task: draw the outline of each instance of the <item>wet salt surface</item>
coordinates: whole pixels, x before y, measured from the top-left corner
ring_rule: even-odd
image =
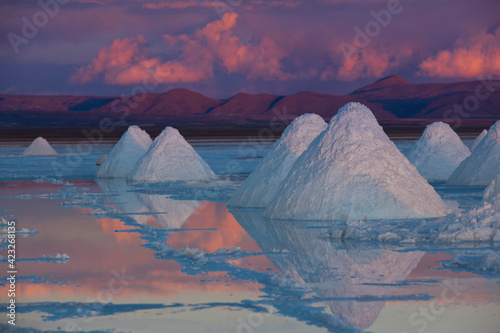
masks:
[[[175,196],[180,184],[163,187],[130,186],[120,181],[100,181],[96,184],[92,179],[0,181],[0,216],[7,215],[17,222],[17,227],[38,230],[38,234],[18,239],[18,259],[67,254],[71,259],[62,261],[18,261],[18,326],[43,330],[80,331],[152,332],[156,331],[195,332],[349,332],[361,330],[376,332],[497,332],[500,321],[500,273],[496,269],[484,270],[476,265],[477,258],[492,259],[500,252],[498,243],[412,244],[346,241],[323,237],[332,225],[328,222],[294,222],[265,220],[259,210],[228,211],[224,200],[238,184],[236,172],[229,172],[226,186],[210,184],[186,186],[180,195]],[[458,202],[462,207],[479,202],[482,189],[450,189],[441,185],[436,187],[441,196]],[[209,164],[219,166],[217,173],[238,156],[219,152]],[[204,151],[216,151],[217,144],[205,144]],[[7,295],[7,287],[2,285],[0,294]],[[6,249],[2,248],[0,255],[6,257]],[[2,315],[0,325],[7,321]]]
[[[50,143],[59,155],[55,156],[20,156],[29,143],[0,143],[0,180],[25,179],[34,179],[42,177],[56,177],[68,179],[89,178],[94,178],[98,168],[95,164],[101,156],[109,153],[115,144],[111,142],[97,143],[93,144],[88,141],[68,142]],[[190,140],[189,142],[217,175],[224,177],[246,178],[252,172],[256,165],[274,143],[269,140],[226,140],[222,141],[212,140]]]

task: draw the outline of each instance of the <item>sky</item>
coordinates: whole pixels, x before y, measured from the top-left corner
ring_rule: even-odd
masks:
[[[181,87],[191,89],[215,98],[226,98],[240,92],[285,95],[307,90],[335,94],[345,94],[388,75],[397,74],[414,83],[466,81],[500,74],[500,0],[158,0],[0,0],[0,93],[48,95],[97,95],[110,96],[129,95],[139,91],[162,92]]]

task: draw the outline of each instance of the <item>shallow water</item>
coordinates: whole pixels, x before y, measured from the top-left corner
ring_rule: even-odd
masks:
[[[265,220],[259,210],[228,211],[225,201],[243,178],[251,172],[270,144],[194,142],[195,147],[224,180],[208,184],[175,184],[167,186],[130,185],[122,181],[92,180],[93,164],[98,157],[109,150],[111,146],[99,146],[70,172],[81,176],[56,181],[48,178],[47,158],[39,158],[33,165],[15,156],[22,148],[9,148],[9,158],[0,158],[1,168],[7,168],[6,159],[17,166],[0,183],[0,210],[0,215],[17,222],[17,228],[34,228],[40,233],[17,238],[18,326],[47,330],[76,331],[153,332],[348,332],[360,330],[380,332],[498,332],[500,321],[500,272],[473,270],[456,262],[454,258],[500,252],[499,243],[415,244],[339,241],[324,237],[330,226],[328,222],[294,222]],[[481,189],[452,189],[437,184],[440,195],[465,207],[481,201]],[[67,253],[69,260],[40,258]],[[0,292],[5,303],[8,288],[4,279]],[[3,262],[0,269],[5,273],[8,266]],[[3,247],[0,255],[7,257]],[[0,325],[7,319],[1,316]]]

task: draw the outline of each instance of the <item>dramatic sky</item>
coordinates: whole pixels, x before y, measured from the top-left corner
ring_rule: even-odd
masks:
[[[177,87],[183,87],[198,91],[212,97],[223,98],[238,92],[286,94],[307,90],[338,94],[346,93],[387,75],[398,74],[412,82],[444,82],[475,79],[479,77],[500,74],[500,0],[99,0],[0,0],[0,93],[41,94],[129,95],[142,86],[151,91],[164,91]]]

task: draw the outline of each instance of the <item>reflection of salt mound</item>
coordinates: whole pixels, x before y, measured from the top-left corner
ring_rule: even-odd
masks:
[[[466,186],[488,186],[500,173],[500,121],[497,121],[488,131],[486,136],[484,138],[473,151],[471,155],[460,164],[450,177],[447,184],[451,185]]]
[[[106,178],[123,178],[127,177],[134,167],[137,162],[146,152],[152,142],[151,137],[137,126],[130,126],[109,154],[102,163],[97,173],[97,177]]]
[[[349,103],[332,119],[327,129],[311,143],[309,147],[297,160],[286,179],[276,192],[277,194],[269,205],[265,213],[266,217],[298,220],[367,219],[401,219],[434,217],[446,215],[449,211],[442,199],[389,139],[378,124],[372,112],[364,105],[357,103]]]
[[[500,174],[497,179],[492,181],[492,183],[485,189],[484,194],[483,200],[485,200],[486,201],[495,199],[496,197],[500,195]]]
[[[319,116],[314,114],[305,114],[297,118],[288,126],[279,140],[275,142],[270,151],[260,163],[255,170],[239,187],[232,197],[229,203],[230,206],[251,207],[265,207],[271,200],[276,192],[278,186],[285,178],[296,160],[317,136],[326,129],[327,125],[323,119]]]
[[[208,165],[186,140],[182,136],[177,129],[168,126],[154,141],[148,151],[139,161],[135,168],[132,172],[130,178],[134,181],[157,182],[166,181],[184,181],[207,180],[216,179],[217,177]]]
[[[95,180],[99,187],[109,200],[111,205],[116,208],[118,212],[132,217],[140,224],[145,225],[152,217],[162,228],[173,229],[177,229],[181,227],[194,212],[200,204],[200,201],[175,200],[168,198],[164,195],[152,195],[135,191],[124,179],[108,179],[103,178]]]
[[[479,144],[484,138],[487,134],[487,129],[483,130],[473,142],[470,147],[470,151],[472,152]]]
[[[167,198],[163,195],[153,195],[141,194],[141,199],[146,207],[150,210],[148,211],[166,213],[168,214],[159,214],[154,216],[155,220],[162,228],[169,229],[180,229],[201,203],[199,201],[187,200],[175,200]]]
[[[311,288],[318,298],[337,298],[346,299],[328,303],[333,314],[358,328],[365,329],[373,324],[385,304],[384,300],[373,300],[373,297],[383,298],[391,295],[395,284],[405,279],[417,265],[424,253],[419,251],[409,252],[400,252],[358,244],[354,247],[337,242],[331,242],[318,237],[322,230],[310,228],[304,228],[296,222],[292,223],[273,220],[265,220],[259,216],[263,212],[255,211],[250,212],[234,211],[232,213],[243,228],[257,243],[263,252],[271,252],[285,249],[289,251],[286,255],[271,255],[267,258],[287,277],[300,278],[306,286]],[[351,300],[359,297],[360,301]]]
[[[57,153],[51,146],[46,139],[42,138],[43,137],[38,137],[26,148],[22,154],[22,155],[27,156],[40,156],[57,155]]]
[[[132,188],[127,184],[125,179],[115,179],[99,178],[95,181],[103,193],[105,193],[111,204],[121,213],[128,213],[132,214],[137,213],[143,213],[148,212],[148,208],[144,204],[140,198],[141,194],[134,192]],[[145,224],[150,216],[137,214],[139,215],[130,215],[140,224]]]
[[[445,182],[462,161],[470,155],[470,150],[464,145],[462,141],[449,125],[442,122],[436,122],[427,126],[422,136],[407,155],[410,162],[415,165],[420,174],[430,182]]]

